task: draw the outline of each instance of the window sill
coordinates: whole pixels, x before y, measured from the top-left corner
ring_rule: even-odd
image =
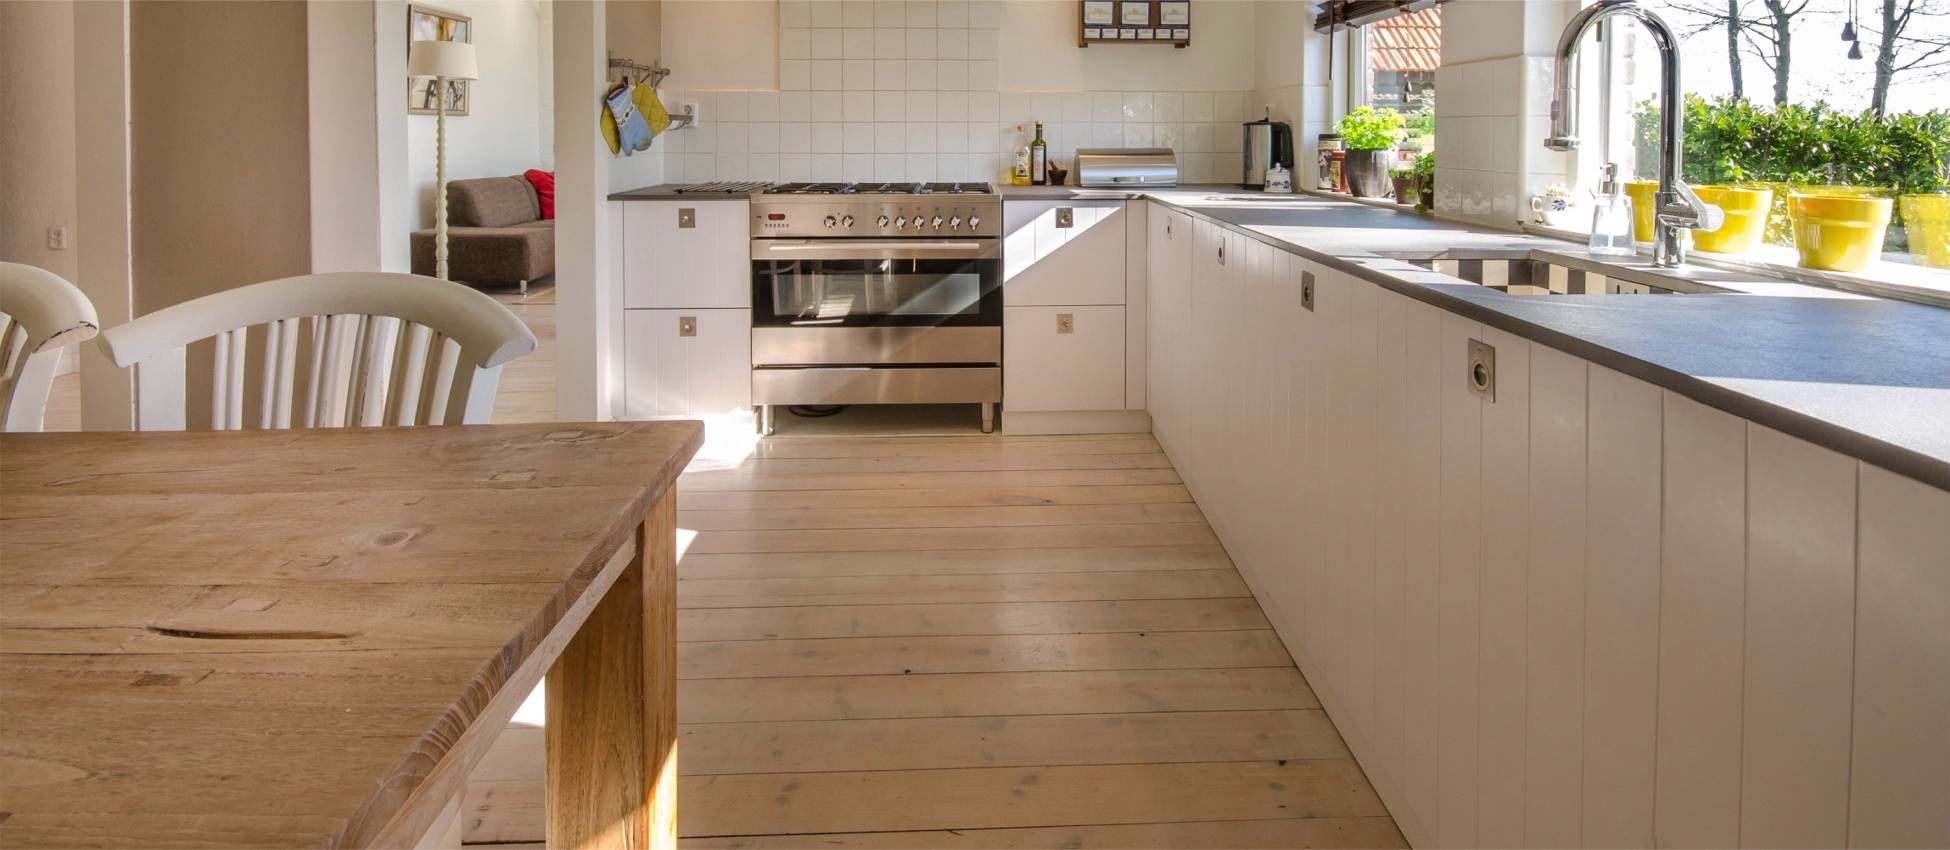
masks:
[[[1876,261],[1860,274],[1799,268],[1797,253],[1790,247],[1765,244],[1746,255],[1725,255],[1694,250],[1687,253],[1688,261],[1713,268],[1764,274],[1806,284],[1879,297],[1950,308],[1950,271],[1886,260]],[[1581,243],[1587,241],[1588,233],[1525,222],[1521,227],[1524,232]],[[1639,254],[1649,256],[1650,250],[1646,243],[1638,243]]]

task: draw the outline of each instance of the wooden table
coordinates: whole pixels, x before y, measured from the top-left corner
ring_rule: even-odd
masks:
[[[675,847],[675,479],[703,440],[698,422],[669,422],[174,434],[29,434],[0,436],[0,846],[412,846],[432,837],[474,764],[547,671],[548,840],[552,846]]]

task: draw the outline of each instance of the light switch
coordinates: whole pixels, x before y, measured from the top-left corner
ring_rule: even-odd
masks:
[[[1061,313],[1056,315],[1057,333],[1062,334],[1070,334],[1074,333],[1074,321],[1073,314],[1067,313]]]

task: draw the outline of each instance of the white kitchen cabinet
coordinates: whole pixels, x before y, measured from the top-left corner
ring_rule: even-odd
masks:
[[[1004,398],[1009,412],[1124,410],[1125,308],[1121,306],[1006,306],[1004,318]]]
[[[628,310],[625,316],[626,375],[626,418],[721,416],[740,412],[750,407],[750,311],[738,309]]]
[[[1126,218],[1124,201],[1011,201],[1004,204],[1004,306],[1066,306],[1121,305],[1126,304]]]
[[[750,308],[749,203],[742,200],[711,200],[707,201],[634,201],[623,204],[623,250],[625,306],[629,308],[679,309]]]
[[[1190,295],[1192,220],[1188,214],[1151,203],[1147,219],[1148,305],[1148,406],[1153,418],[1153,434],[1168,453],[1180,453],[1186,449],[1187,408],[1184,396],[1187,369],[1186,344],[1193,312]]]

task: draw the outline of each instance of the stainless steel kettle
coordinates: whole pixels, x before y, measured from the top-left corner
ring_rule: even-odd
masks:
[[[1243,166],[1242,188],[1263,189],[1266,181],[1266,172],[1276,162],[1290,171],[1296,161],[1290,124],[1270,120],[1270,114],[1261,120],[1244,123]]]

